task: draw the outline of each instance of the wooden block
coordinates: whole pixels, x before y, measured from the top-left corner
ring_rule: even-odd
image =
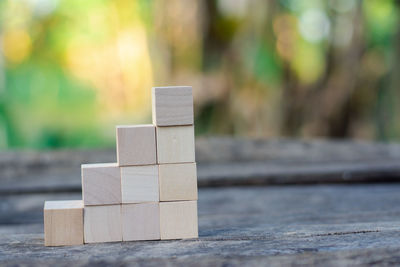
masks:
[[[195,154],[194,131],[194,126],[193,125],[189,126],[184,126],[162,127],[157,127],[156,135],[157,137],[157,161],[159,164],[168,163],[180,163],[195,162]]]
[[[82,193],[83,197],[84,205],[96,205],[119,204],[121,203],[121,186],[120,169],[117,163],[102,163],[100,164],[84,164],[81,166],[82,182]]]
[[[84,243],[110,242],[117,241],[122,241],[121,214],[121,205],[107,205],[103,206],[86,206],[84,209]]]
[[[193,124],[193,103],[192,86],[173,86],[169,87],[152,87],[152,112],[153,124],[157,126],[168,126],[191,125]]]
[[[179,164],[163,164],[159,165],[159,174],[160,196],[160,201],[168,201],[191,200],[198,200],[197,187],[197,180],[196,163],[181,163]]]
[[[137,166],[121,167],[122,198],[122,203],[131,203],[154,202],[159,202],[159,192],[158,169],[158,165],[147,165],[145,166]]]
[[[57,246],[78,245],[83,244],[83,202],[80,200],[73,200],[69,201],[46,201],[44,207],[44,232],[45,246]]]
[[[170,239],[198,238],[198,230],[197,207],[197,201],[181,201],[179,202],[160,202],[160,230],[161,240]]]
[[[160,218],[159,203],[157,202],[155,203],[126,204],[122,204],[122,223],[123,241],[148,240],[160,240]]]
[[[151,125],[137,125],[133,126],[116,126],[117,146],[117,159],[119,166],[144,165],[150,165],[156,163],[156,147],[155,130],[155,126]]]

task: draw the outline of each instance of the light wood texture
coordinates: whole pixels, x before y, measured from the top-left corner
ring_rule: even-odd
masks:
[[[160,201],[168,201],[191,200],[198,200],[197,185],[197,178],[196,163],[181,163],[179,164],[163,164],[159,165],[159,173],[160,195]]]
[[[160,240],[160,218],[159,203],[157,202],[155,203],[126,204],[122,204],[122,223],[123,241],[150,240]]]
[[[45,246],[57,246],[78,245],[83,244],[83,202],[80,200],[71,200],[67,201],[46,201],[44,207],[44,232]]]
[[[158,169],[158,165],[147,165],[145,166],[139,166],[121,167],[122,198],[122,203],[131,203],[154,202],[159,202],[159,192]]]
[[[197,238],[198,236],[198,229],[197,206],[197,201],[181,201],[179,202],[160,202],[160,234],[162,240],[169,239],[174,239]]]
[[[85,206],[90,205],[96,205],[119,204],[121,203],[121,186],[120,169],[117,163],[105,163],[101,164],[84,164],[81,166],[82,182],[82,192],[84,204]]]
[[[148,165],[156,163],[156,147],[155,130],[155,126],[151,125],[136,125],[132,126],[116,126],[117,146],[117,161],[120,166],[143,165]]]
[[[189,126],[184,126],[162,127],[157,127],[157,160],[159,164],[168,163],[178,163],[195,162],[195,154],[194,131],[194,126],[193,125]]]
[[[86,206],[84,209],[84,243],[110,242],[117,241],[122,241],[121,212],[121,205],[108,205],[104,206]]]
[[[173,86],[169,87],[152,87],[152,112],[153,124],[159,126],[166,126],[189,125],[193,125],[193,101],[192,86]]]

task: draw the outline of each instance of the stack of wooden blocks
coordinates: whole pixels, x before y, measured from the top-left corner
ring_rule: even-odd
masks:
[[[197,177],[195,160],[192,88],[187,86],[152,88],[152,105],[153,125],[116,126],[117,148],[117,163],[86,164],[82,165],[82,190],[83,200],[69,201],[46,201],[44,207],[45,246],[77,245],[87,243],[144,240],[159,240],[193,238],[198,237],[197,202]]]

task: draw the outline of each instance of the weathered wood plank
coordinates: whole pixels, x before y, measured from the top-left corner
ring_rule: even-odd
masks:
[[[400,144],[396,143],[375,143],[358,141],[340,140],[302,140],[280,139],[263,139],[225,138],[217,138],[196,138],[196,160],[203,163],[226,162],[261,161],[276,162],[324,162],[337,161],[341,162],[373,160],[380,159],[400,159]]]
[[[204,164],[200,163],[197,165],[198,171],[198,187],[228,186],[265,185],[315,184],[334,183],[369,183],[400,182],[400,167],[399,160],[378,160],[371,162],[345,162],[311,163],[248,162]],[[20,194],[43,193],[68,192],[81,192],[80,168],[69,168],[57,169],[49,168],[48,170],[37,171],[33,170],[31,173],[10,179],[3,179],[0,175],[0,180],[3,184],[0,188],[0,194]]]
[[[199,240],[158,241],[115,243],[56,248],[47,248],[43,246],[43,237],[41,225],[42,219],[41,206],[44,199],[76,198],[78,194],[47,194],[27,196],[8,195],[0,198],[1,203],[5,203],[0,218],[0,263],[10,261],[14,263],[35,262],[46,265],[53,264],[55,259],[64,259],[68,254],[68,260],[81,264],[91,264],[98,261],[122,264],[142,263],[147,259],[151,259],[148,264],[155,265],[159,263],[196,264],[201,265],[230,263],[238,265],[245,263],[257,263],[258,258],[274,264],[296,262],[296,260],[307,263],[308,257],[324,264],[336,264],[336,257],[343,259],[343,263],[353,263],[358,264],[372,262],[372,259],[382,262],[391,261],[400,265],[400,258],[393,257],[392,253],[400,250],[400,185],[396,184],[382,185],[332,185],[218,188],[203,188],[199,190]],[[24,232],[19,225],[9,226],[20,222],[30,228]],[[373,251],[380,251],[386,256],[382,257]],[[6,221],[10,217],[15,217],[15,221]]]
[[[365,143],[337,141],[253,140],[222,138],[196,139],[196,158],[198,162],[198,183],[200,187],[209,186],[242,185],[299,184],[318,183],[388,182],[400,182],[400,144]],[[80,171],[80,164],[84,163],[105,162],[115,162],[115,149],[110,150],[93,150],[89,151],[79,150],[46,151],[40,152],[24,151],[0,152],[0,194],[12,194],[50,192],[80,192],[81,188]]]
[[[203,188],[199,189],[199,217],[206,216],[208,221],[213,227],[218,226],[225,227],[234,223],[234,227],[244,226],[239,224],[243,217],[249,216],[253,223],[259,222],[269,224],[302,224],[311,222],[320,224],[361,222],[365,223],[373,221],[382,222],[400,220],[400,184],[390,184],[378,185],[335,185],[253,187]],[[6,195],[0,195],[1,210],[0,215],[0,225],[14,224],[43,223],[42,209],[45,200],[69,200],[82,198],[80,193],[57,193],[55,194]],[[199,227],[205,229],[204,224]],[[231,222],[233,218],[238,219]]]
[[[293,162],[289,163],[275,162],[250,162],[203,164],[198,164],[198,179],[199,187],[250,185],[279,185],[302,184],[350,183],[371,183],[394,182],[400,182],[400,167],[399,160],[373,160],[375,161],[351,162]]]
[[[156,258],[144,258],[122,257],[118,259],[98,259],[94,258],[88,259],[71,259],[66,257],[61,261],[57,259],[38,260],[33,262],[29,260],[10,260],[1,264],[5,266],[16,266],[20,265],[27,266],[106,266],[114,265],[125,266],[176,266],[180,267],[193,266],[258,266],[280,267],[285,266],[326,266],[324,267],[338,266],[399,266],[399,259],[400,249],[387,248],[385,249],[372,249],[349,251],[321,252],[306,252],[299,254],[292,254],[265,256],[231,256],[227,257],[209,256],[174,257]]]
[[[199,183],[199,221],[199,240],[113,243],[59,248],[44,248],[43,243],[43,200],[80,199],[80,163],[115,162],[115,150],[89,151],[21,152],[0,152],[0,264],[24,265],[108,265],[112,264],[127,265],[206,265],[266,265],[271,266],[294,265],[400,265],[400,259],[397,255],[400,251],[400,184],[389,184],[363,185],[359,184],[331,185],[255,187],[214,187],[230,185],[278,185],[283,184],[393,182],[400,181],[400,145],[340,142],[274,140],[266,141],[219,138],[197,140],[197,152]]]

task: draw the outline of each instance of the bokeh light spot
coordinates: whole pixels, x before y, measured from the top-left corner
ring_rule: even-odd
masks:
[[[30,53],[32,48],[31,39],[27,32],[23,30],[12,30],[6,32],[3,36],[2,40],[3,46],[3,52],[6,59],[10,62],[16,64],[21,62],[28,57]]]
[[[316,8],[312,8],[303,13],[300,18],[299,30],[303,38],[308,41],[313,43],[318,42],[322,40],[328,36],[330,31],[330,22],[325,12],[320,9]]]

